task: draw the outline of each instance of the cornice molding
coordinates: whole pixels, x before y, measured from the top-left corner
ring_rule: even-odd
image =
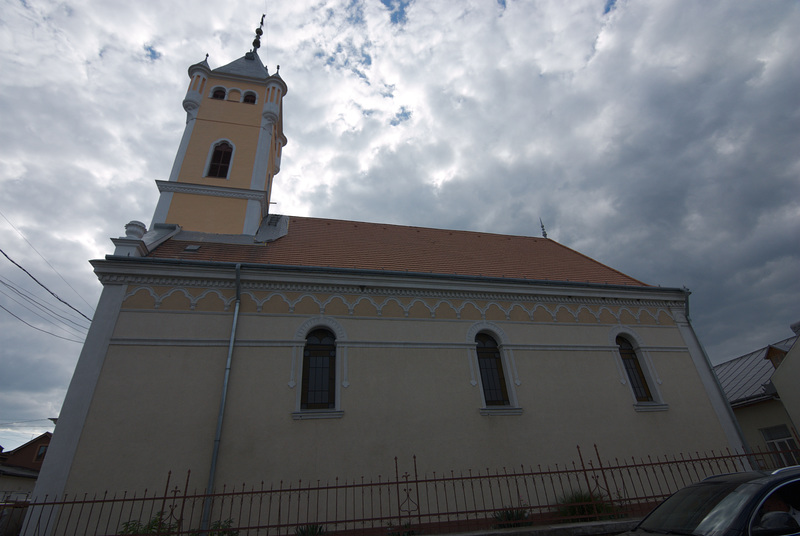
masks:
[[[687,293],[681,289],[645,286],[638,287],[571,282],[527,280],[454,275],[330,268],[323,267],[241,263],[242,281],[246,288],[254,290],[272,290],[351,293],[364,296],[391,295],[411,295],[422,297],[474,298],[476,292],[488,299],[516,299],[526,295],[532,300],[575,298],[576,302],[599,305],[607,303],[609,299],[628,300],[630,304],[668,306],[684,309]],[[91,261],[97,275],[105,283],[140,282],[144,284],[177,284],[187,287],[211,285],[217,288],[226,288],[233,285],[236,262],[193,261],[189,257],[182,259],[136,258],[109,256],[104,260]]]
[[[224,186],[202,185],[196,184],[157,180],[156,183],[160,193],[178,193],[200,195],[227,198],[231,198],[258,201],[265,214],[268,206],[267,196],[267,192],[245,189],[228,187]]]
[[[359,349],[372,349],[437,350],[474,351],[475,342],[438,342],[434,341],[418,342],[375,340],[336,340],[336,348]],[[133,338],[129,337],[111,337],[110,345],[127,346],[215,347],[227,347],[231,341],[225,339],[197,339],[154,337]],[[573,353],[580,352],[603,353],[613,352],[617,347],[592,344],[569,344],[565,345],[547,344],[518,344],[503,344],[506,349],[520,352],[533,351],[554,353],[559,352]],[[284,349],[302,349],[305,344],[305,340],[242,338],[236,340],[236,347]],[[688,348],[679,346],[648,346],[641,349],[651,352],[674,353],[685,353]]]
[[[274,293],[291,292],[299,292],[305,295],[314,294],[350,295],[384,297],[422,298],[472,301],[511,302],[621,306],[672,308],[684,305],[680,301],[671,300],[635,299],[614,297],[598,298],[552,294],[543,294],[523,292],[517,293],[499,293],[477,290],[469,291],[435,290],[427,288],[419,288],[392,286],[367,288],[347,285],[327,285],[315,283],[252,282],[242,281],[241,288],[243,293],[266,292]],[[138,285],[142,287],[174,287],[186,289],[236,289],[234,280],[202,278],[99,273],[98,278],[103,285],[114,284]]]

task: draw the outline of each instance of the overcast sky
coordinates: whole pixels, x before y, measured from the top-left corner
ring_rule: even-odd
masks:
[[[187,67],[206,57],[213,69],[239,58],[248,50],[262,13],[267,10],[266,32],[260,56],[272,74],[277,65],[290,90],[284,102],[285,150],[273,197],[275,213],[539,236],[541,217],[549,237],[649,284],[690,288],[692,322],[714,364],[791,336],[789,325],[800,320],[800,8],[798,1],[478,0],[365,0],[219,1],[0,0],[0,249],[55,294],[90,318],[101,288],[87,261],[113,252],[109,238],[123,235],[128,220],[151,221],[158,194],[154,181],[167,179],[186,119],[181,104],[188,82]],[[47,418],[57,416],[89,322],[49,294],[6,257],[0,256],[0,446],[11,449],[50,428]]]

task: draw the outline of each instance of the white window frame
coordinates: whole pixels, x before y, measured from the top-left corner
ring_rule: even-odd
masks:
[[[211,143],[204,168],[203,177],[205,178],[229,180],[234,163],[236,150],[236,146],[229,138],[220,138]],[[232,148],[230,162],[228,166],[226,177],[215,177],[209,176],[210,168],[214,152],[217,147],[222,143],[228,143]]]
[[[258,104],[258,95],[255,91],[251,90],[243,90],[240,102],[244,103],[245,96],[249,95],[253,95],[255,98],[253,105]]]
[[[297,387],[296,392],[295,410],[292,414],[293,419],[297,420],[316,419],[332,419],[344,417],[344,412],[341,408],[341,389],[349,386],[347,368],[347,339],[346,332],[340,324],[332,318],[324,316],[318,316],[309,319],[299,326],[295,334],[294,339],[289,386],[290,390]],[[303,355],[307,335],[317,329],[325,329],[331,331],[336,338],[335,345],[336,350],[335,363],[335,379],[334,408],[328,409],[302,409],[302,401]]]
[[[510,415],[519,415],[523,413],[523,409],[519,406],[516,389],[520,382],[512,350],[508,346],[508,338],[500,327],[490,322],[480,322],[471,326],[467,333],[466,339],[469,344],[468,355],[472,385],[478,387],[481,406],[480,411],[481,415],[491,416]],[[498,344],[509,403],[508,405],[487,405],[484,393],[475,339],[479,333],[484,333],[492,337]]]
[[[641,412],[664,411],[669,409],[662,396],[659,387],[662,382],[658,374],[641,337],[633,330],[625,326],[616,326],[609,331],[609,344],[612,348],[612,353],[618,369],[620,383],[627,386],[633,402],[634,410]],[[618,335],[626,338],[632,345],[653,400],[644,402],[637,400],[616,341]]]
[[[225,87],[220,85],[215,85],[217,86],[212,87],[209,92],[208,94],[208,98],[212,100],[215,100],[227,101],[228,96],[229,92],[228,88]],[[223,90],[225,93],[225,97],[222,99],[213,99],[213,95],[215,91],[219,90],[219,89]]]
[[[793,452],[778,452],[781,451],[796,451],[798,447],[794,437],[786,424],[780,424],[759,429],[768,451],[777,451],[772,454],[775,463],[781,466],[788,466],[797,465],[799,461]],[[773,439],[768,439],[768,434],[775,431],[780,428],[780,432],[785,432],[785,436]]]

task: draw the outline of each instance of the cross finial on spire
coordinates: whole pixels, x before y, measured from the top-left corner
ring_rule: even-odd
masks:
[[[264,24],[265,14],[262,14],[261,20],[260,22],[260,26],[255,30],[256,36],[253,42],[253,52],[256,52],[258,48],[260,48],[261,44],[260,39],[263,34],[263,28]]]

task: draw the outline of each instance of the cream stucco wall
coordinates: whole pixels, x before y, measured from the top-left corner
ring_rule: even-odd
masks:
[[[360,294],[322,285],[276,285],[244,280],[216,480],[217,484],[385,475],[394,470],[394,456],[407,465],[416,454],[419,471],[465,470],[569,462],[577,457],[576,445],[588,449],[597,444],[602,455],[618,458],[724,448],[728,441],[668,304],[651,300],[641,306],[608,297],[601,306],[568,296],[494,298],[475,289],[457,294],[410,288]],[[234,290],[221,285],[194,286],[189,280],[185,286],[130,284],[111,339],[67,482],[67,490],[151,488],[164,482],[168,471],[182,475],[191,469],[193,486],[203,489],[208,474],[233,314]],[[304,335],[318,324],[336,330],[341,418],[297,419]],[[484,415],[472,334],[487,329],[503,344],[509,385],[522,411],[511,415]],[[648,412],[636,407],[612,339],[620,329],[641,343],[640,350],[654,388],[665,405]]]
[[[747,443],[753,450],[769,450],[761,432],[762,429],[785,424],[791,430],[793,426],[789,416],[780,400],[767,400],[750,405],[733,409]]]
[[[261,112],[266,89],[263,85],[241,81],[234,82],[210,77],[206,85],[207,91],[198,110],[196,121],[179,176],[177,181],[215,185],[222,181],[228,186],[248,189],[250,185],[261,123]],[[227,181],[216,178],[204,178],[204,170],[212,144],[220,139],[227,139],[233,143],[235,150],[229,177]],[[234,89],[230,86],[240,89],[236,92],[239,96],[245,91],[250,90],[258,94],[258,103],[252,104],[239,102],[240,98],[232,101]],[[228,87],[229,94],[226,100],[209,99],[212,88],[220,85]]]
[[[23,501],[27,499],[33,490],[36,482],[36,478],[21,477],[4,474],[0,474],[0,502],[7,501]]]
[[[772,380],[778,392],[784,407],[792,423],[795,435],[798,435],[800,423],[800,389],[797,388],[800,383],[800,345],[795,343],[776,370],[772,377]]]
[[[184,193],[174,193],[165,223],[191,222],[190,227],[193,231],[232,234],[241,233],[244,225],[247,203],[245,199],[224,198]]]

